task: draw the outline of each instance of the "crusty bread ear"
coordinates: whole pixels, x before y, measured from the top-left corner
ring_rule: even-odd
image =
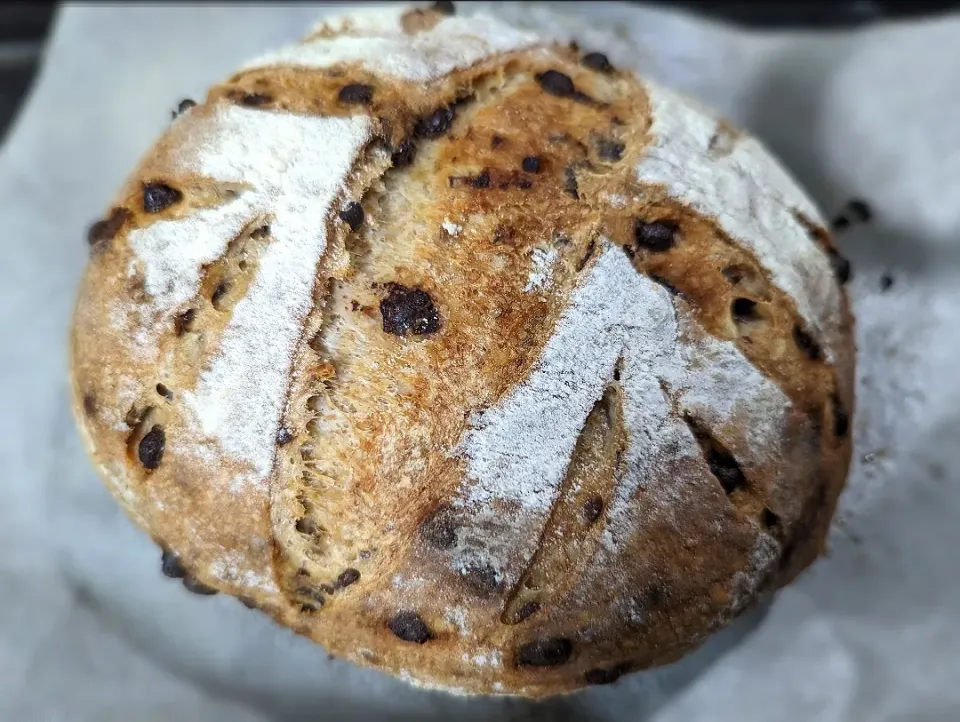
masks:
[[[766,591],[792,579],[820,553],[849,462],[853,374],[852,317],[835,269],[843,268],[813,204],[759,143],[689,100],[615,67],[600,53],[558,46],[485,17],[448,15],[448,9],[390,9],[327,21],[299,44],[263,57],[180,113],[90,232],[91,259],[78,299],[72,341],[72,376],[78,424],[110,490],[163,549],[162,571],[200,594],[225,592],[348,658],[427,686],[468,693],[548,695],[613,681],[623,673],[676,660]]]

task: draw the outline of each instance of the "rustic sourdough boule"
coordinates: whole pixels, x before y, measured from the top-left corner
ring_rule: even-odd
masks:
[[[758,143],[691,101],[612,65],[602,54],[561,46],[486,18],[460,16],[438,9],[387,9],[329,20],[302,43],[262,58],[179,114],[90,233],[91,260],[80,291],[72,337],[72,380],[79,428],[113,495],[162,548],[162,571],[200,593],[228,593],[345,657],[428,686],[463,692],[543,696],[614,681],[624,673],[676,660],[765,592],[789,581],[820,554],[849,463],[853,384],[852,320],[842,283],[848,273],[811,201]]]

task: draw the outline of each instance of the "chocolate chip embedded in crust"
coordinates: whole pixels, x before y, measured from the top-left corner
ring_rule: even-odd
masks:
[[[148,213],[159,213],[182,200],[183,194],[178,190],[164,183],[143,183],[143,210]]]
[[[447,0],[439,0],[430,7],[435,11],[445,15],[451,16],[455,14],[455,6],[454,2]]]
[[[541,606],[540,603],[533,601],[525,604],[518,610],[514,618],[514,623],[519,623],[525,620],[540,610]]]
[[[546,92],[559,97],[570,97],[576,93],[576,88],[571,78],[565,74],[555,70],[551,69],[538,74],[534,77],[542,89]]]
[[[491,138],[491,148],[495,149],[501,147],[506,141],[502,136],[494,134]]]
[[[838,437],[846,437],[849,431],[849,418],[842,406],[838,396],[835,393],[832,398],[834,434]]]
[[[587,684],[594,685],[604,685],[613,683],[629,671],[629,664],[621,664],[610,668],[604,669],[600,668],[587,671],[584,675],[584,680]]]
[[[581,510],[582,516],[586,524],[593,524],[599,519],[603,512],[604,508],[603,500],[600,497],[596,496],[587,500],[584,504]]]
[[[352,231],[356,231],[360,228],[364,221],[365,216],[363,208],[361,204],[355,201],[349,201],[339,213],[339,218],[348,224]]]
[[[269,95],[260,93],[245,93],[240,99],[240,103],[243,105],[253,107],[258,107],[273,101],[273,97]]]
[[[414,127],[414,134],[421,137],[433,138],[441,136],[448,130],[455,117],[455,110],[453,106],[447,106],[438,109],[428,116],[417,121]]]
[[[161,570],[164,575],[170,578],[184,578],[187,573],[178,555],[168,550],[163,550],[161,558]]]
[[[230,284],[226,282],[221,282],[216,287],[211,297],[211,304],[220,311],[220,304],[224,297],[230,291]]]
[[[634,225],[635,244],[640,248],[652,252],[663,252],[669,250],[674,245],[678,226],[675,222],[666,220],[647,221],[636,219]]]
[[[392,633],[399,638],[404,641],[420,644],[423,644],[432,638],[432,634],[427,626],[419,615],[413,612],[407,611],[401,611],[389,621],[388,626]]]
[[[844,284],[848,282],[851,276],[851,263],[837,251],[829,248],[828,252],[832,268],[837,279],[840,284]]]
[[[177,315],[174,319],[174,328],[176,336],[182,336],[184,332],[190,330],[190,326],[195,318],[196,314],[196,310],[191,308]]]
[[[564,168],[564,191],[575,199],[579,199],[579,188],[575,170],[571,164]]]
[[[448,183],[451,188],[459,188],[465,186],[477,189],[485,189],[490,187],[490,172],[486,169],[476,176],[448,176]],[[508,179],[506,185],[501,184],[502,188],[508,187],[510,183]]]
[[[374,90],[371,85],[358,83],[354,83],[343,86],[338,93],[338,100],[343,103],[354,104],[368,104],[372,101]]]
[[[289,443],[293,440],[293,434],[289,428],[285,427],[281,427],[277,433],[276,438],[276,444],[279,446],[283,446]]]
[[[472,564],[461,570],[461,576],[468,585],[478,592],[488,594],[497,590],[499,586],[498,576],[496,570],[489,564],[477,563]]]
[[[599,72],[608,73],[612,71],[613,67],[605,54],[597,52],[590,52],[581,59],[581,64],[588,68]]]
[[[759,318],[759,314],[757,310],[757,303],[750,299],[741,297],[735,298],[731,305],[731,313],[735,321],[739,323],[743,323],[755,321]]]
[[[118,207],[113,209],[108,217],[91,225],[87,234],[87,240],[89,245],[94,246],[107,242],[113,239],[121,229],[126,222],[132,217],[130,211],[122,207]]]
[[[399,168],[411,165],[415,159],[416,153],[416,147],[412,140],[408,139],[402,140],[394,151],[391,158],[393,167]]]
[[[571,657],[573,650],[573,643],[567,638],[549,638],[539,640],[522,645],[518,650],[517,661],[520,666],[526,666],[547,667],[556,666],[566,663]]]
[[[182,100],[181,100],[176,109],[172,114],[174,119],[188,110],[196,106],[197,104],[194,100],[187,98]]]
[[[193,576],[188,575],[183,578],[183,586],[192,593],[205,596],[210,596],[218,594],[218,590],[212,587],[206,585],[194,578]]]
[[[269,224],[264,224],[255,229],[251,232],[250,236],[255,239],[259,239],[267,237],[270,233],[270,228]]]
[[[817,342],[805,331],[799,325],[795,325],[793,329],[793,338],[798,348],[811,360],[821,360],[823,356],[822,350]]]
[[[420,335],[432,333],[438,330],[440,325],[439,313],[435,307],[429,294],[419,288],[410,288],[397,284],[391,284],[388,296],[380,302],[383,328],[385,332],[400,336],[409,334]]]
[[[353,568],[348,568],[339,575],[334,588],[341,589],[351,585],[360,579],[361,575],[359,571]]]
[[[83,409],[86,415],[92,416],[96,413],[97,407],[97,401],[95,395],[91,393],[84,394],[82,401]]]
[[[528,156],[523,158],[522,163],[522,168],[524,172],[531,173],[540,173],[540,158],[537,156]]]
[[[597,155],[603,160],[616,161],[621,160],[626,145],[606,138],[599,138],[596,142]]]
[[[165,445],[165,434],[162,427],[158,425],[154,425],[151,429],[141,440],[138,445],[138,457],[141,463],[146,469],[153,470],[159,467],[163,456]]]
[[[419,529],[421,538],[428,544],[436,549],[445,550],[453,548],[457,542],[456,527],[450,511],[446,506],[436,509],[421,522]]]

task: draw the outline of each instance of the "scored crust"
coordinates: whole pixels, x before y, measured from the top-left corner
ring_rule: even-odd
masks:
[[[75,411],[85,440],[111,492],[164,550],[164,571],[197,591],[230,593],[339,655],[427,686],[465,693],[547,696],[678,659],[767,591],[790,581],[820,554],[850,460],[854,359],[850,307],[841,285],[847,272],[813,204],[761,145],[689,99],[609,65],[602,55],[551,43],[488,18],[402,7],[327,20],[302,43],[256,61],[178,116],[122,189],[107,216],[90,230],[91,259],[79,293],[71,345]]]

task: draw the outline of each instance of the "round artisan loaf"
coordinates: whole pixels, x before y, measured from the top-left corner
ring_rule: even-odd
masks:
[[[91,258],[79,295],[72,338],[72,379],[78,424],[107,485],[128,513],[163,549],[163,571],[199,593],[225,592],[353,661],[429,686],[458,692],[542,696],[613,681],[623,673],[673,661],[729,621],[762,593],[790,581],[820,554],[849,463],[854,364],[851,315],[842,285],[848,273],[811,201],[760,144],[694,103],[576,47],[561,46],[485,17],[458,17],[440,3],[433,9],[396,8],[330,20],[299,44],[254,62],[179,114],[90,232]]]

